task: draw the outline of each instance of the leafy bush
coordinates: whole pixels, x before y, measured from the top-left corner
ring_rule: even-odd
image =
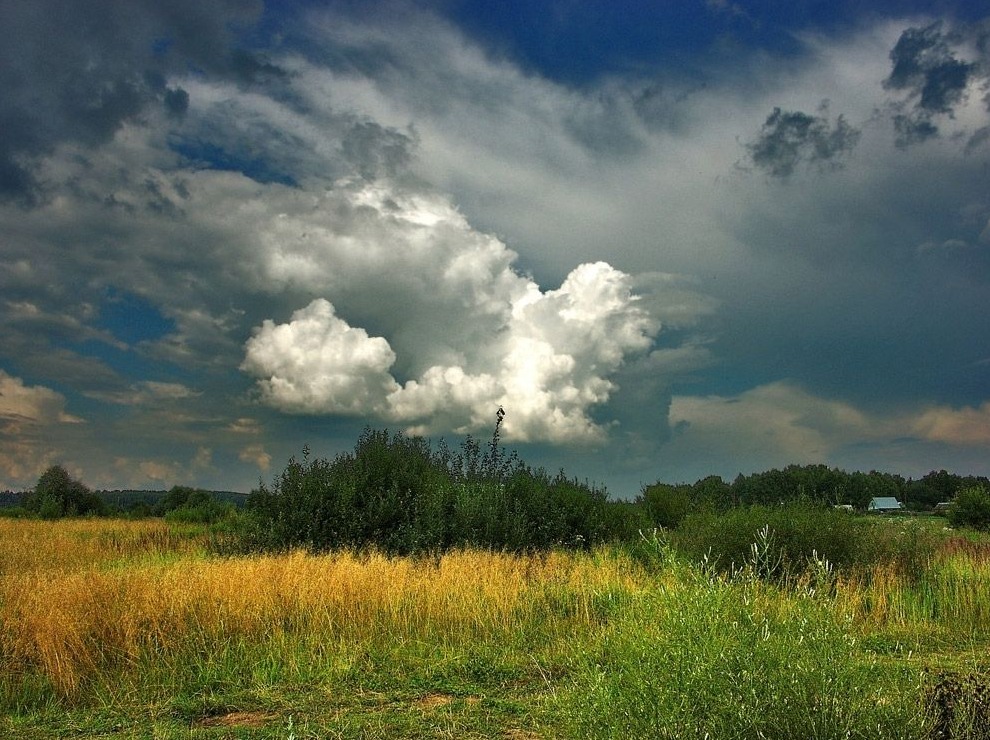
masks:
[[[692,504],[691,487],[687,486],[658,483],[644,488],[639,500],[655,526],[669,529],[678,527],[692,510]]]
[[[212,498],[208,500],[194,505],[189,504],[178,507],[166,513],[164,517],[166,521],[189,524],[214,524],[233,515],[236,511],[236,507],[232,503],[218,501]]]
[[[164,517],[166,521],[190,524],[213,524],[231,516],[237,510],[233,503],[217,500],[209,491],[176,485],[151,509],[151,513]]]
[[[718,570],[727,571],[740,568],[752,559],[753,545],[759,539],[761,530],[768,528],[766,536],[772,540],[774,551],[770,556],[776,564],[772,569],[775,575],[787,575],[802,570],[809,561],[824,558],[837,566],[852,565],[857,559],[857,523],[845,513],[803,502],[794,502],[775,507],[759,506],[733,508],[723,513],[702,513],[689,515],[671,536],[671,544],[681,554],[695,561],[705,560]]]
[[[949,522],[955,527],[970,527],[981,530],[990,530],[990,493],[985,486],[970,486],[958,492],[948,512]]]
[[[669,533],[670,544],[680,554],[695,562],[705,562],[721,572],[737,570],[752,562],[755,543],[762,549],[760,555],[765,573],[777,579],[799,574],[808,565],[825,560],[840,569],[866,569],[878,563],[892,564],[901,573],[911,579],[920,578],[938,547],[940,536],[920,522],[867,519],[805,501],[797,501],[774,507],[758,506],[734,508],[722,513],[702,513],[689,515],[679,528]]]
[[[25,495],[23,505],[26,510],[45,519],[55,519],[68,516],[85,515],[106,515],[106,506],[102,499],[79,481],[72,478],[63,466],[57,465],[48,468],[40,477],[34,489]]]
[[[469,436],[457,455],[442,444],[435,450],[426,439],[367,429],[359,438],[353,452],[342,454],[331,460],[311,458],[306,448],[301,459],[292,458],[270,487],[262,485],[249,499],[249,516],[246,540],[249,546],[264,549],[304,547],[314,550],[374,547],[389,553],[442,552],[451,548],[472,546],[519,551],[565,546],[588,547],[609,537],[624,520],[609,509],[606,492],[566,477],[562,472],[553,478],[544,471],[527,468],[514,454],[506,455],[498,447],[498,426],[487,451]]]

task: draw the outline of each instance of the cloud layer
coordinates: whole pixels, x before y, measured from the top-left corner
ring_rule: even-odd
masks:
[[[605,441],[605,429],[591,420],[589,410],[607,403],[614,385],[608,377],[618,370],[628,355],[646,351],[660,326],[637,302],[629,277],[603,262],[576,267],[559,289],[543,293],[534,282],[513,274],[515,280],[501,281],[509,292],[484,296],[485,306],[503,305],[503,310],[479,313],[452,308],[444,324],[451,336],[480,335],[481,341],[460,345],[419,343],[410,346],[409,367],[425,367],[424,371],[400,385],[391,372],[398,358],[386,338],[372,335],[337,316],[333,304],[321,298],[294,312],[288,323],[278,325],[267,319],[247,343],[243,370],[258,377],[262,400],[287,413],[351,415],[404,424],[413,433],[477,432],[490,427],[493,410],[501,406],[513,409],[504,426],[505,440],[522,442],[583,443]],[[468,295],[477,298],[473,281],[456,286],[465,278],[458,269],[446,270],[426,254],[421,269],[435,270],[461,290],[463,309]],[[406,317],[397,314],[396,331],[403,331]],[[461,358],[457,364],[442,364],[452,354]],[[457,329],[460,321],[469,323],[471,328]]]
[[[904,469],[986,465],[990,329],[982,317],[990,300],[990,116],[987,25],[927,17],[858,20],[827,32],[798,28],[786,49],[700,48],[679,66],[623,68],[572,85],[514,60],[511,51],[472,35],[438,13],[396,3],[388,12],[333,3],[282,17],[259,3],[161,4],[107,1],[88,11],[4,4],[0,13],[9,43],[0,46],[0,231],[0,412],[5,443],[0,485],[29,485],[40,463],[63,455],[96,486],[186,481],[243,489],[306,442],[346,448],[366,422],[434,435],[487,432],[499,405],[506,407],[505,436],[550,466],[609,481],[620,470],[626,495],[652,479],[808,461]],[[757,23],[712,2],[713,22]],[[82,428],[100,428],[101,450]]]

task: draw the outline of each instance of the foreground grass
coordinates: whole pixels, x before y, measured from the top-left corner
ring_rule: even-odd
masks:
[[[924,701],[938,670],[979,672],[990,623],[985,603],[990,567],[979,548],[944,553],[919,581],[887,568],[841,577],[825,569],[798,582],[774,585],[746,572],[723,578],[682,562],[658,544],[651,556],[634,559],[622,550],[524,556],[471,551],[418,559],[353,554],[210,557],[203,530],[179,530],[154,522],[9,522],[0,522],[0,707],[0,734],[21,737],[381,737],[611,737],[924,738],[934,720]]]

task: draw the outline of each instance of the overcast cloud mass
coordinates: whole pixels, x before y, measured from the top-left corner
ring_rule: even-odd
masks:
[[[56,461],[93,488],[166,488],[178,483],[245,492],[275,474],[305,444],[325,457],[350,448],[365,425],[451,440],[490,434],[499,405],[506,409],[503,440],[531,463],[604,483],[615,496],[633,496],[646,483],[736,475],[799,462],[921,476],[931,470],[990,475],[990,16],[975,3],[833,3],[687,2],[675,15],[672,4],[473,2],[294,3],[109,0],[86,3],[0,2],[0,461],[0,489],[29,487]]]

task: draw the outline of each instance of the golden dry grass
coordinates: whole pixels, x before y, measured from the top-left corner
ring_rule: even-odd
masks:
[[[564,617],[571,625],[594,623],[596,594],[610,590],[636,590],[636,571],[626,558],[602,552],[593,557],[562,554],[523,556],[473,551],[454,552],[437,559],[390,558],[377,554],[310,555],[303,552],[221,559],[205,557],[195,541],[170,540],[169,528],[151,523],[7,523],[3,548],[15,552],[13,542],[34,543],[0,578],[0,650],[6,670],[39,669],[64,696],[73,696],[90,677],[153,657],[164,659],[234,639],[258,643],[288,634],[320,638],[328,642],[372,640],[382,636],[458,643],[512,634],[522,623]],[[161,543],[158,554],[178,557],[150,559],[135,546],[148,541]]]
[[[455,551],[438,558],[393,558],[374,553],[314,555],[303,552],[226,558],[208,556],[200,529],[181,529],[156,521],[69,521],[49,522],[0,520],[0,671],[10,675],[38,672],[64,697],[78,696],[90,680],[112,681],[121,672],[154,664],[180,665],[191,656],[212,654],[218,646],[296,644],[344,645],[414,643],[455,646],[497,642],[509,643],[521,634],[539,634],[561,644],[587,642],[610,612],[614,615],[645,590],[655,595],[653,609],[672,608],[689,593],[692,578],[706,578],[696,569],[673,561],[648,574],[619,550],[522,556],[478,551]],[[831,605],[867,633],[893,629],[921,632],[944,628],[977,632],[990,630],[990,564],[983,550],[947,549],[932,562],[920,583],[912,582],[892,565],[881,565],[856,576],[838,576],[829,592]],[[801,603],[773,589],[746,590],[747,608],[774,624],[800,618]]]
[[[194,534],[202,528],[170,525],[161,520],[66,519],[55,521],[0,519],[0,576],[38,571],[65,571],[138,558],[151,558],[204,552],[205,536]]]

